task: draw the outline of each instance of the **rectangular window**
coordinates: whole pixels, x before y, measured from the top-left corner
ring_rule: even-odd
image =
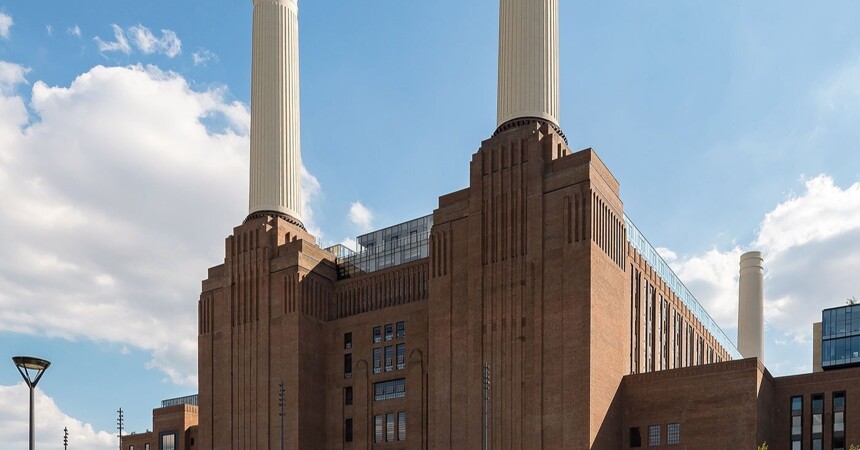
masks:
[[[175,433],[166,433],[161,435],[160,450],[176,450],[176,437]]]
[[[382,328],[379,326],[373,328],[373,343],[378,343],[382,342]]]
[[[402,322],[397,322],[396,327],[396,337],[397,339],[401,339],[405,338],[406,335],[405,330],[405,322],[401,321]]]
[[[385,327],[385,340],[388,341],[393,339],[394,335],[394,331],[393,324],[386,324]]]
[[[385,371],[388,372],[392,371],[394,367],[394,346],[385,346]]]
[[[824,399],[823,394],[814,394],[812,397],[812,438],[813,440],[822,438],[823,428]]]
[[[812,442],[812,450],[823,450],[822,439],[823,438],[813,438],[811,442]]]
[[[383,441],[384,426],[383,423],[384,415],[375,415],[374,418],[374,443],[382,443]]]
[[[374,401],[381,401],[406,397],[406,387],[405,378],[400,379],[392,380],[382,382],[374,383]]]
[[[347,350],[352,348],[352,334],[353,333],[349,332],[344,334],[344,349],[348,349]]]
[[[406,412],[401,410],[398,414],[398,441],[402,441],[406,440]]]
[[[397,370],[401,370],[405,369],[405,350],[406,344],[399,344],[396,346]]]
[[[387,413],[386,416],[386,442],[393,442],[395,439],[395,413]]]
[[[833,410],[832,450],[845,450],[845,419],[846,409],[844,392],[837,392],[833,394],[832,404]]]
[[[352,354],[344,354],[344,378],[348,379],[351,378],[352,374]]]
[[[791,435],[790,433],[792,449],[800,449],[801,448],[803,413],[803,400],[802,396],[793,396],[790,401],[791,411]]]
[[[660,425],[653,425],[649,427],[649,446],[660,446]]]
[[[344,441],[347,442],[352,442],[353,440],[353,420],[350,418],[345,420],[344,431]]]
[[[641,435],[639,427],[631,427],[629,431],[629,439],[631,448],[637,448],[641,447]]]
[[[353,403],[353,390],[352,386],[348,386],[344,388],[344,404],[347,405],[352,405]]]
[[[667,425],[667,444],[669,445],[680,444],[680,424],[676,423],[672,423]]]
[[[381,373],[381,368],[382,348],[373,348],[373,374],[377,374]]]

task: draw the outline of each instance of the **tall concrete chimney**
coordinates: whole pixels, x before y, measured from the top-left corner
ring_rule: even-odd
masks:
[[[300,128],[299,85],[298,9],[296,0],[253,0],[253,38],[252,61],[250,182],[249,209],[249,218],[268,213],[279,215],[302,227]]]
[[[532,118],[550,122],[558,131],[559,125],[559,27],[558,0],[500,0],[498,104],[497,125],[501,130],[503,125],[518,119]]]
[[[738,316],[738,350],[744,358],[756,357],[763,361],[764,357],[763,334],[763,260],[761,252],[755,251],[743,254],[740,259],[739,301]]]

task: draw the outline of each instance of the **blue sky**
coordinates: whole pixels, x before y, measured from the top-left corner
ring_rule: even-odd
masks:
[[[0,214],[0,355],[37,354],[56,362],[42,382],[48,413],[58,422],[74,422],[82,443],[108,449],[117,407],[127,409],[128,427],[141,432],[150,425],[150,411],[161,399],[195,392],[196,298],[206,269],[223,259],[223,240],[244,217],[247,206],[247,116],[250,87],[251,1],[224,2],[0,1],[0,196],[5,206]],[[731,337],[735,335],[737,258],[743,250],[762,249],[766,255],[767,365],[776,375],[810,370],[809,333],[819,311],[860,293],[852,281],[860,260],[860,84],[860,4],[850,1],[827,2],[827,6],[790,1],[691,3],[671,0],[660,2],[561,2],[561,124],[574,150],[593,146],[620,182],[626,211]],[[337,243],[366,231],[431,213],[440,195],[466,187],[470,156],[495,129],[497,0],[339,2],[301,0],[300,7],[302,147],[311,226],[324,244]],[[11,363],[0,379],[0,419],[18,420],[9,407],[23,394]],[[38,432],[46,446],[58,446],[63,423]],[[1,442],[20,442],[25,433],[0,436]]]

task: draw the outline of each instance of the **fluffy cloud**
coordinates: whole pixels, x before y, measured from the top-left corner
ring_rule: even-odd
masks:
[[[62,427],[68,428],[70,447],[97,450],[110,450],[116,448],[116,439],[111,433],[93,430],[92,425],[82,422],[63,413],[53,399],[45,395],[40,389],[36,389],[34,405],[36,413],[35,431],[37,448],[55,448],[62,438]],[[29,440],[29,389],[22,381],[13,386],[0,386],[0,437],[8,448],[27,448]]]
[[[114,23],[112,27],[114,31],[114,41],[107,42],[98,37],[94,38],[100,52],[119,52],[129,55],[132,50],[131,43],[144,54],[162,54],[170,58],[174,58],[180,54],[182,44],[176,33],[170,30],[161,30],[161,35],[159,38],[146,27],[140,24],[130,27],[126,30]],[[80,31],[76,25],[75,30],[79,36]]]
[[[97,67],[79,76],[67,87],[51,87],[39,81],[33,84],[30,114],[38,118],[31,123],[23,99],[7,92],[0,96],[0,183],[4,206],[0,210],[0,235],[6,236],[0,268],[0,330],[71,339],[82,338],[121,344],[151,352],[150,366],[163,371],[174,384],[196,385],[196,301],[206,268],[223,261],[223,239],[246,213],[248,135],[249,113],[246,105],[225,101],[221,90],[193,91],[181,76],[151,67]],[[204,126],[216,117],[221,129]]]
[[[31,70],[19,65],[3,61],[0,61],[0,94],[10,94],[11,92],[17,85],[26,83],[25,75]]]
[[[112,26],[115,40],[111,42],[104,41],[99,37],[94,38],[100,52],[104,53],[107,52],[120,52],[127,55],[131,53],[131,48],[125,36],[123,29],[114,23]]]
[[[204,67],[209,61],[217,62],[219,59],[217,55],[213,52],[209,50],[204,49],[192,53],[192,57],[194,65],[197,66],[203,65]]]
[[[803,182],[803,193],[787,198],[764,216],[754,241],[745,247],[752,250],[762,250],[765,261],[765,314],[768,328],[784,338],[798,342],[807,342],[811,335],[811,324],[820,320],[822,309],[843,304],[847,298],[860,294],[855,282],[857,269],[860,265],[860,181],[846,188],[838,187],[830,176],[820,175]],[[702,255],[668,260],[679,276],[698,297],[722,328],[736,328],[739,258],[742,253],[740,246],[724,251],[713,249]]]
[[[0,12],[0,38],[8,39],[10,35],[10,30],[14,22],[11,16],[4,13]]]
[[[137,48],[145,54],[159,53],[171,58],[175,57],[181,53],[181,42],[176,33],[170,30],[161,30],[161,37],[157,37],[147,28],[141,25],[138,25],[128,28],[128,34]]]
[[[373,226],[373,213],[365,206],[361,203],[359,201],[352,203],[348,215],[349,221],[359,227],[360,232],[364,233],[372,230]]]
[[[76,25],[73,27],[71,27],[67,29],[67,33],[73,36],[77,37],[81,37],[81,31],[80,26]]]

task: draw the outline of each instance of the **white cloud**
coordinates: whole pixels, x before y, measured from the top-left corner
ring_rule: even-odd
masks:
[[[80,26],[76,25],[73,27],[71,27],[67,29],[67,33],[73,36],[79,37],[80,39],[81,35],[81,31]]]
[[[53,36],[53,27],[50,25],[46,25],[46,31],[49,36]]]
[[[218,55],[211,51],[206,49],[202,49],[202,50],[192,53],[193,62],[195,66],[204,65],[210,61],[215,62],[219,61]]]
[[[321,185],[316,177],[308,171],[302,163],[301,170],[301,179],[302,215],[303,222],[308,232],[317,238],[317,243],[320,245],[324,235],[320,228],[316,223],[312,204],[319,200],[322,195]]]
[[[118,51],[127,55],[131,53],[131,48],[125,36],[123,29],[116,24],[112,24],[112,29],[113,27],[115,41],[109,42],[104,41],[99,37],[94,38],[100,52],[104,53],[107,52],[114,52]]]
[[[14,22],[12,17],[0,11],[0,38],[8,39],[10,36],[10,30]]]
[[[69,436],[69,447],[74,448],[83,448],[95,450],[110,450],[116,448],[116,439],[110,432],[94,430],[93,426],[69,416],[62,411],[54,401],[41,390],[37,388],[35,392],[35,431],[37,448],[55,448],[62,437],[62,427],[68,428]],[[12,386],[0,386],[0,442],[4,442],[4,448],[27,448],[29,440],[29,388],[22,382]]]
[[[811,335],[811,324],[821,320],[821,309],[844,304],[847,298],[860,294],[855,282],[857,269],[860,265],[860,181],[844,189],[836,185],[832,177],[820,175],[803,182],[804,191],[800,194],[791,196],[777,205],[763,217],[756,238],[749,245],[749,250],[762,250],[765,264],[765,317],[768,328],[776,334],[775,343],[784,342],[788,339],[798,343],[808,342]],[[723,328],[736,328],[737,321],[738,265],[742,251],[739,246],[725,251],[713,249],[702,255],[680,258],[672,264],[674,270]]]
[[[31,114],[38,119],[31,124],[22,98],[9,93],[0,95],[0,186],[4,203],[0,211],[0,235],[15,237],[4,241],[0,270],[0,330],[37,335],[110,342],[150,352],[150,367],[163,371],[171,382],[191,386],[196,385],[197,301],[200,281],[208,268],[223,260],[223,239],[246,214],[248,160],[248,106],[224,101],[222,90],[194,91],[181,76],[152,67],[97,67],[77,77],[69,87],[50,87],[40,81],[33,84]],[[208,129],[200,120],[218,114],[225,124],[224,129]]]
[[[361,232],[367,232],[372,230],[373,226],[373,219],[374,217],[372,212],[360,202],[357,201],[352,203],[348,214],[348,218],[350,222],[358,226]]]
[[[823,84],[817,93],[817,98],[820,107],[826,111],[841,113],[848,109],[860,107],[860,58],[850,61],[838,70],[833,73]]]
[[[20,84],[24,84],[27,82],[25,76],[30,70],[30,69],[16,64],[3,61],[0,61],[0,94],[9,94]]]
[[[139,24],[128,29],[128,35],[137,48],[145,54],[159,53],[171,58],[175,57],[181,53],[181,42],[176,33],[170,30],[161,30],[161,37],[157,37],[146,27]]]

